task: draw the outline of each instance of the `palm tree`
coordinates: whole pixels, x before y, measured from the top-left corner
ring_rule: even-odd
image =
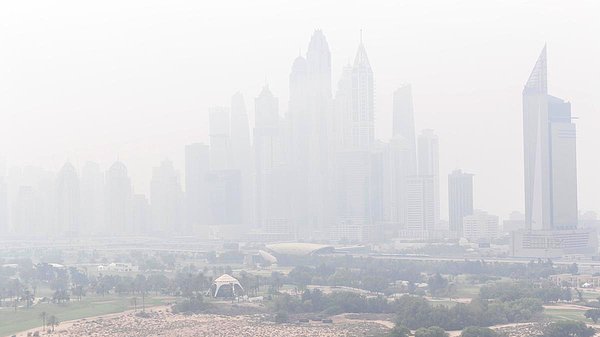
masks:
[[[46,327],[46,323],[47,313],[44,311],[39,314],[40,318],[42,318],[43,322],[43,329],[44,331]]]
[[[59,321],[57,317],[53,315],[52,315],[48,317],[48,325],[52,326],[51,327],[51,331],[54,332],[55,328],[59,323]]]

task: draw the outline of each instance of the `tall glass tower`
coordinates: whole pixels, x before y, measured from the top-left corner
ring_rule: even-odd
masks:
[[[577,178],[576,155],[576,134],[575,125],[572,121],[570,103],[566,102],[561,99],[548,95],[547,82],[547,65],[546,48],[544,47],[527,82],[523,91],[523,116],[525,191],[525,202],[526,222],[530,230],[548,230],[575,229],[577,225]]]

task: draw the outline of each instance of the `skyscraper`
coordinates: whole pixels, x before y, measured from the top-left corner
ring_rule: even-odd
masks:
[[[256,216],[257,224],[264,226],[266,222],[272,216],[273,206],[270,201],[273,197],[273,182],[271,178],[273,171],[281,167],[283,163],[283,140],[280,131],[281,123],[278,108],[278,100],[272,93],[266,85],[255,100],[254,154],[256,192]]]
[[[150,188],[151,193],[150,200],[152,219],[152,230],[161,233],[182,233],[182,208],[183,194],[178,175],[171,161],[165,159],[159,166],[154,168]]]
[[[435,219],[435,206],[434,183],[434,177],[430,175],[426,176],[413,176],[408,178],[407,183],[407,217],[406,230],[409,237],[418,237],[427,238],[435,228],[436,224]]]
[[[577,228],[577,177],[576,154],[576,135],[575,126],[572,122],[570,103],[566,102],[561,99],[548,95],[547,84],[547,63],[546,48],[544,47],[527,82],[523,91],[523,118],[525,177],[525,206],[526,222],[530,229],[537,230],[566,229]]]
[[[451,231],[458,233],[459,237],[463,232],[463,219],[464,217],[473,213],[473,175],[468,173],[464,173],[460,170],[456,170],[448,175],[448,192],[449,214],[449,226]]]
[[[90,162],[86,162],[83,167],[81,173],[81,226],[87,233],[95,233],[102,230],[102,226],[104,222],[104,177],[99,165],[96,163]]]
[[[128,234],[132,233],[131,222],[131,210],[132,194],[133,194],[131,181],[129,177],[127,168],[122,162],[118,161],[111,166],[106,174],[105,189],[105,207],[106,211],[105,216],[105,232],[110,235]]]
[[[230,117],[228,109],[224,107],[214,107],[209,110],[210,148],[210,159],[211,169],[216,170],[231,169],[232,165],[231,156],[230,131]]]
[[[439,181],[439,143],[437,135],[434,134],[433,130],[423,130],[418,138],[418,174],[421,176],[430,176],[433,180],[433,190],[434,212],[434,224],[437,225],[439,221],[440,217]]]
[[[185,212],[187,232],[196,232],[200,226],[205,226],[209,224],[209,196],[207,180],[207,176],[210,170],[210,151],[209,146],[201,143],[196,143],[185,146]]]
[[[332,189],[331,180],[332,167],[330,161],[332,147],[330,141],[331,134],[332,104],[332,83],[331,56],[328,43],[322,31],[317,29],[311,37],[306,55],[308,82],[308,102],[309,114],[312,121],[310,128],[309,148],[308,177],[310,183],[306,185],[308,189],[308,208],[305,212],[309,215],[307,225],[314,231],[320,231],[324,225],[332,219],[332,214],[330,205]]]
[[[75,169],[71,163],[66,163],[58,173],[56,185],[56,204],[57,210],[55,234],[77,235],[81,229],[80,228],[81,221],[80,214],[80,183]]]
[[[409,176],[414,176],[411,166],[411,157],[414,153],[410,150],[409,145],[404,137],[396,135],[384,146],[383,153],[382,172],[380,173],[383,186],[383,219],[394,227],[395,231],[404,227],[406,223],[407,201],[407,181]]]
[[[373,73],[361,38],[352,68],[346,68],[339,83],[335,101],[337,119],[342,121],[342,146],[336,148],[337,152],[335,156],[335,192],[336,224],[351,223],[364,226],[372,223],[372,194],[373,188],[371,178],[375,168],[372,164],[374,159],[379,160],[381,156],[373,156],[374,144],[374,104],[373,100],[374,94]]]
[[[137,234],[144,233],[151,227],[151,208],[148,200],[145,195],[141,194],[134,194],[132,197],[132,218],[131,222],[132,232]]]
[[[239,170],[211,170],[207,176],[207,183],[209,198],[210,220],[210,224],[218,226],[229,225],[234,225],[239,226],[242,221],[242,202],[241,179],[241,175]],[[238,227],[237,233],[241,232]]]
[[[242,222],[247,225],[253,222],[254,208],[253,198],[254,192],[254,173],[252,149],[250,135],[249,122],[243,95],[239,92],[233,95],[231,102],[231,110],[230,119],[231,123],[230,136],[232,164],[232,168],[240,171],[241,175],[242,209],[243,207]]]
[[[374,88],[373,73],[361,36],[361,39],[354,61],[352,69],[352,84],[350,124],[352,141],[352,147],[359,149],[368,149],[372,146],[374,139]]]
[[[403,137],[409,152],[407,158],[408,162],[407,167],[411,176],[417,174],[416,143],[415,134],[414,111],[411,85],[407,84],[397,89],[394,93],[393,98],[393,128],[392,133],[394,137],[398,136]]]
[[[527,230],[512,232],[511,253],[515,256],[540,257],[546,258],[560,257],[566,254],[597,254],[598,238],[594,229],[578,229],[576,143],[575,126],[572,122],[570,103],[549,95],[547,85],[547,62],[546,47],[544,47],[523,89],[523,126],[525,205],[525,222]]]
[[[318,230],[331,219],[332,215],[330,206],[332,192],[331,177],[332,164],[330,160],[332,148],[331,138],[332,134],[331,126],[333,117],[331,91],[331,56],[328,43],[322,31],[317,29],[311,37],[305,58],[299,55],[294,61],[289,79],[290,94],[289,111],[287,119],[290,135],[287,142],[289,150],[286,163],[290,173],[293,177],[290,182],[293,200],[291,214],[293,224],[303,229],[302,235],[307,236]]]

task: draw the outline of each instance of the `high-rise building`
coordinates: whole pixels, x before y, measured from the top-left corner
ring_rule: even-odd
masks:
[[[56,184],[57,180],[54,173],[43,169],[39,167],[29,166],[23,167],[15,167],[10,170],[7,177],[9,206],[9,223],[12,230],[15,234],[27,236],[50,235],[61,235],[64,233],[56,233],[57,197]]]
[[[150,188],[151,194],[150,199],[152,219],[152,230],[161,233],[181,233],[183,229],[182,226],[182,214],[183,209],[182,204],[183,198],[183,194],[180,183],[179,176],[175,170],[171,161],[165,159],[160,166],[154,168]]]
[[[241,175],[239,170],[212,170],[207,176],[207,183],[209,195],[210,224],[215,226],[232,225],[240,225],[242,221],[242,202],[241,179]]]
[[[196,143],[185,146],[185,203],[186,233],[197,232],[200,226],[205,226],[209,224],[209,192],[207,180],[207,176],[210,171],[210,153],[209,146],[201,143]]]
[[[132,225],[131,225],[133,233],[140,234],[147,233],[148,229],[152,227],[152,214],[151,207],[148,200],[146,196],[142,194],[134,194],[132,197]]]
[[[293,199],[291,213],[292,222],[294,226],[303,230],[301,235],[308,236],[321,229],[332,217],[330,204],[332,192],[331,176],[332,164],[330,160],[332,149],[332,127],[331,56],[327,40],[321,30],[316,30],[311,37],[305,58],[299,55],[295,60],[289,77],[290,97],[287,119],[289,131],[289,138],[286,142],[288,149],[286,164],[290,173],[294,177],[290,181],[291,194]]]
[[[246,225],[253,223],[254,209],[254,204],[253,200],[254,190],[254,171],[253,158],[248,117],[244,100],[243,95],[239,92],[232,96],[231,105],[231,113],[230,118],[231,122],[230,137],[232,160],[232,168],[240,171],[241,175],[241,184],[243,215],[242,222]]]
[[[351,118],[352,104],[352,65],[346,65],[343,69],[342,73],[339,79],[334,101],[334,109],[332,131],[332,142],[334,147],[334,151],[340,151],[351,148],[353,143],[352,138]]]
[[[456,170],[448,175],[448,192],[449,214],[449,230],[455,232],[460,236],[463,232],[463,219],[464,217],[473,213],[473,174],[465,173],[460,170]]]
[[[392,133],[394,137],[402,137],[408,150],[407,165],[406,165],[409,170],[409,175],[417,175],[416,145],[414,115],[414,110],[411,85],[407,84],[397,89],[394,93],[393,98],[393,128]]]
[[[105,189],[105,225],[104,232],[109,235],[131,234],[133,232],[131,224],[131,204],[133,191],[131,181],[126,167],[122,162],[118,161],[111,166],[106,174]]]
[[[436,226],[435,217],[435,208],[434,177],[430,175],[410,176],[407,181],[407,218],[406,229],[410,236],[419,237],[428,237],[430,232],[434,231]]]
[[[74,167],[71,163],[66,163],[58,173],[56,185],[56,202],[57,210],[55,234],[77,235],[80,231],[81,218],[80,199],[80,186],[79,179]]]
[[[525,165],[525,206],[526,222],[531,229],[536,230],[569,229],[577,228],[577,178],[576,155],[576,135],[575,126],[571,118],[571,104],[561,99],[548,95],[547,84],[547,65],[546,48],[544,48],[523,90],[523,118]]]
[[[385,219],[399,228],[406,226],[407,206],[407,180],[409,176],[414,176],[410,163],[411,151],[408,143],[404,137],[394,136],[387,145],[384,160],[384,172],[383,176],[385,189],[384,190]]]
[[[81,228],[88,233],[96,233],[102,230],[102,228],[104,221],[104,204],[105,200],[104,195],[104,177],[99,165],[93,162],[86,162],[82,168],[81,175]]]
[[[341,124],[341,130],[334,127],[335,160],[334,164],[335,180],[334,197],[336,214],[334,226],[350,225],[354,227],[366,228],[376,221],[381,221],[383,216],[383,189],[384,185],[381,180],[373,178],[381,177],[383,161],[381,147],[375,149],[374,134],[374,93],[373,72],[361,38],[360,43],[351,68],[345,68],[336,91],[334,120]],[[340,232],[334,228],[333,232]]]
[[[274,208],[270,201],[274,199],[273,193],[275,193],[273,186],[274,182],[271,178],[274,172],[282,167],[284,162],[283,149],[283,136],[280,132],[281,122],[278,110],[278,100],[272,93],[266,85],[255,100],[254,155],[255,171],[256,219],[258,226],[264,226],[269,219],[273,216]],[[286,185],[289,191],[290,185]]]
[[[575,126],[572,122],[570,102],[548,95],[547,78],[547,62],[546,47],[544,47],[523,89],[523,135],[524,151],[525,223],[528,230],[512,232],[511,253],[515,256],[540,257],[546,258],[560,257],[566,254],[597,254],[598,238],[594,229],[578,229],[576,143]]]
[[[211,169],[218,170],[231,169],[232,165],[230,137],[230,117],[228,109],[224,107],[214,107],[209,110],[210,148],[210,159]]]
[[[352,140],[352,147],[358,149],[368,149],[373,145],[374,137],[374,86],[373,73],[361,36],[361,39],[354,61],[352,69],[351,104],[350,119],[350,132]]]
[[[488,242],[499,236],[499,221],[498,216],[492,215],[480,210],[474,210],[473,214],[465,216],[463,219],[463,236],[469,240],[475,242],[484,241]]]
[[[313,233],[320,232],[325,224],[329,223],[334,215],[331,211],[332,185],[331,178],[332,170],[331,155],[333,148],[330,140],[332,131],[331,126],[333,112],[332,107],[332,82],[331,55],[327,40],[321,30],[316,30],[311,37],[306,56],[308,81],[308,101],[309,115],[311,119],[309,145],[308,180],[308,207],[305,211],[308,215],[307,225]]]
[[[372,172],[372,157],[370,151],[342,151],[337,153],[336,158],[336,193],[335,197],[336,203],[336,224],[352,222],[354,224],[363,226],[371,223],[371,201],[370,197],[371,189],[371,185],[370,176]]]
[[[434,224],[437,225],[440,219],[440,208],[439,185],[439,141],[437,135],[434,134],[433,130],[423,130],[418,138],[418,174],[421,176],[430,176],[433,180],[434,217]]]
[[[248,115],[246,111],[246,107],[243,95],[239,91],[231,97],[230,122],[230,130],[229,134],[232,164],[232,168],[239,169],[246,169],[247,166],[251,164],[252,159],[251,148],[250,130],[249,126]]]

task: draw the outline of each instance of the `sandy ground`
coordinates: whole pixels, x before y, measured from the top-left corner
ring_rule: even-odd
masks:
[[[123,315],[134,314],[136,310],[127,311],[111,314],[89,317],[70,321],[60,322],[58,326],[55,327],[55,334],[51,335],[56,337],[56,331],[65,329],[69,329],[75,325],[81,324],[85,322],[94,320],[99,319],[110,319],[117,318]],[[40,336],[45,336],[47,335],[42,326],[40,326],[35,328],[17,333],[16,336],[19,337],[26,337],[28,333],[34,334],[36,331],[40,333]],[[170,306],[157,306],[155,307],[151,307],[146,310],[149,312],[167,310]],[[46,330],[50,328],[47,326]]]
[[[215,315],[175,315],[170,313],[168,306],[160,306],[147,309],[148,318],[137,317],[134,310],[125,312],[62,322],[55,329],[55,333],[49,335],[42,331],[41,327],[18,333],[16,337],[26,337],[28,333],[40,332],[40,336],[73,337],[85,336],[106,337],[135,337],[166,336],[184,337],[199,336],[209,337],[216,336],[271,336],[275,337],[306,336],[330,337],[337,336],[365,336],[368,332],[383,331],[393,328],[394,323],[388,320],[374,319],[363,319],[355,316],[351,317],[346,314],[332,316],[333,324],[314,322],[299,324],[275,324],[266,320],[260,315],[229,316]],[[490,328],[507,333],[511,336],[535,328],[533,323],[516,323],[494,326]],[[589,309],[578,305],[566,304],[544,306],[553,309],[574,310]],[[450,337],[456,337],[460,336],[461,331],[448,331]],[[597,324],[594,328],[600,328]]]
[[[128,312],[108,315],[61,323],[52,334],[41,333],[40,336],[69,337],[90,336],[97,337],[153,337],[157,336],[188,337],[196,336],[213,337],[237,336],[244,337],[258,337],[262,336],[277,337],[303,336],[326,337],[335,337],[366,336],[385,332],[391,322],[382,321],[350,320],[341,317],[330,324],[318,322],[302,323],[276,324],[259,315],[230,316],[214,315],[175,315],[169,312],[165,306],[147,310],[148,317],[139,317],[133,312]],[[27,331],[17,334],[18,337],[27,336]],[[42,331],[38,328],[28,332]]]

